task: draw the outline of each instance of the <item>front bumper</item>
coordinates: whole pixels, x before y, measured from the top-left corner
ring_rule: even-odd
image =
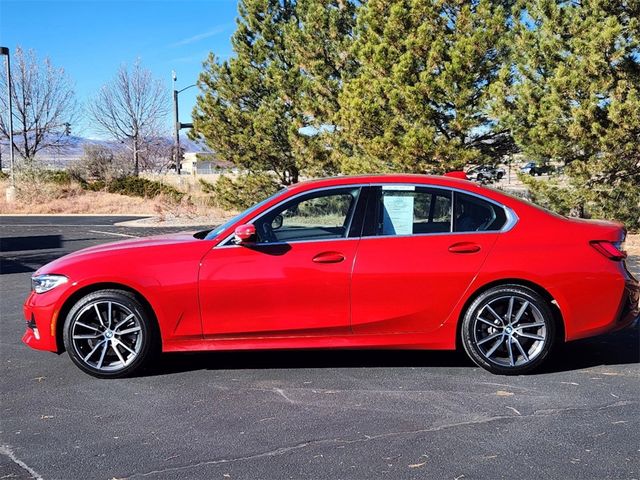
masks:
[[[56,336],[56,324],[58,312],[52,299],[47,299],[45,295],[39,295],[32,292],[26,300],[23,306],[23,311],[26,322],[26,330],[22,338],[23,343],[32,348],[39,350],[58,352],[60,351]]]

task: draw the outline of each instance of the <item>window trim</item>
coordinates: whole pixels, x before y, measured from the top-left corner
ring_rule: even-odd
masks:
[[[269,213],[287,203],[299,197],[320,192],[334,190],[359,190],[355,200],[355,204],[352,209],[348,224],[346,228],[346,236],[338,238],[282,241],[266,243],[255,243],[254,246],[273,245],[280,245],[294,243],[299,243],[320,242],[346,240],[350,240],[361,237],[349,237],[353,221],[358,211],[358,206],[362,199],[369,196],[362,193],[366,191],[367,184],[353,184],[351,185],[341,185],[309,190],[295,194],[272,206],[247,222],[249,224],[253,224]],[[228,244],[232,239],[235,233],[231,233],[214,248],[238,247],[242,245]]]
[[[389,186],[412,186],[425,188],[445,190],[451,192],[451,207],[450,232],[417,233],[397,235],[363,235],[361,239],[370,238],[392,238],[415,237],[451,235],[488,234],[494,234],[505,233],[511,230],[518,222],[519,218],[515,212],[509,207],[499,202],[479,194],[462,189],[452,187],[429,184],[391,183],[378,183],[369,185],[372,187]],[[457,232],[453,231],[456,193],[466,194],[482,200],[502,209],[505,213],[506,218],[505,223],[500,230],[470,231]],[[378,192],[372,191],[371,195],[377,196],[375,200],[379,200]]]
[[[396,182],[375,182],[371,183],[361,183],[327,186],[300,192],[279,202],[245,223],[252,224],[260,218],[278,207],[283,203],[309,193],[330,190],[350,188],[360,188],[357,203],[365,200],[370,204],[373,190],[366,187],[399,186],[409,186],[430,188],[446,190],[452,192],[452,210],[456,192],[470,195],[490,203],[504,210],[506,217],[505,225],[500,230],[464,232],[440,232],[386,236],[372,235],[362,235],[366,221],[364,221],[359,236],[350,237],[351,223],[358,209],[357,204],[350,222],[346,237],[334,239],[325,239],[295,240],[291,242],[279,242],[260,244],[255,245],[281,245],[291,243],[301,243],[354,240],[363,239],[386,239],[410,237],[440,236],[445,235],[496,234],[505,233],[513,229],[519,221],[519,217],[512,208],[488,197],[464,189],[426,183]],[[228,244],[235,234],[232,232],[213,248],[215,249],[222,248],[242,247],[242,245]],[[367,208],[363,213],[367,214]],[[453,213],[451,220],[453,223]]]

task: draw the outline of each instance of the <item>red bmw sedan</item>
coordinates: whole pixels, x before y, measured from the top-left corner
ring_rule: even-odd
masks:
[[[558,343],[588,337],[629,326],[637,317],[640,286],[624,265],[625,228],[618,223],[564,218],[507,195],[454,177],[390,175],[332,178],[297,184],[281,191],[211,231],[160,236],[101,245],[69,254],[42,267],[32,276],[32,291],[24,305],[27,326],[23,341],[32,348],[67,353],[78,367],[96,377],[116,377],[134,373],[159,351],[327,348],[456,349],[460,344],[476,364],[496,374],[520,374],[540,366]]]

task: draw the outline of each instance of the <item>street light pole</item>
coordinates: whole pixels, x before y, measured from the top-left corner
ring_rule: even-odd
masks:
[[[195,84],[190,85],[180,90],[176,90],[176,85],[177,77],[175,71],[172,71],[173,91],[174,115],[174,146],[175,154],[174,159],[177,174],[180,175],[181,171],[180,139],[179,135],[182,128],[193,128],[193,123],[180,123],[179,118],[178,94],[197,85]]]
[[[6,70],[8,90],[9,137],[10,157],[10,187],[7,188],[6,193],[6,198],[8,202],[13,202],[15,199],[15,188],[14,165],[15,160],[14,157],[13,134],[12,103],[12,84],[10,72],[10,52],[8,47],[0,47],[0,55],[6,55]]]
[[[174,160],[176,168],[176,172],[179,176],[181,172],[180,149],[180,142],[179,133],[180,129],[179,125],[178,104],[178,92],[176,88],[176,84],[177,78],[175,71],[172,71],[173,91],[174,115]]]

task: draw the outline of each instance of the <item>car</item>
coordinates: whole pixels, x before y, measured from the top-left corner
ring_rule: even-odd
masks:
[[[480,166],[473,167],[467,171],[467,175],[469,179],[482,183],[492,183],[498,181],[502,179],[506,173],[502,167],[482,165]]]
[[[158,352],[273,349],[329,349],[346,348],[455,350],[460,345],[477,365],[497,374],[521,374],[541,366],[558,344],[624,328],[638,318],[639,283],[626,269],[623,247],[626,233],[621,223],[563,218],[510,195],[456,178],[415,174],[326,178],[287,187],[213,230],[134,239],[82,249],[45,265],[32,275],[32,290],[24,305],[26,328],[23,341],[32,348],[60,353],[65,351],[80,369],[99,378],[130,375],[149,364]]]
[[[554,172],[553,166],[545,164],[539,165],[535,162],[529,162],[522,167],[521,168],[521,172],[524,174],[528,174],[533,176],[535,175],[539,176],[545,174],[549,174]]]

